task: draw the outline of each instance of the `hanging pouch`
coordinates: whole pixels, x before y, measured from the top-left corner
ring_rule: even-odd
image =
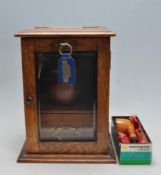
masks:
[[[69,84],[74,85],[76,82],[76,76],[75,65],[75,61],[71,55],[72,53],[72,48],[70,44],[66,43],[61,43],[59,48],[60,58],[58,60],[58,82],[61,84]],[[69,48],[69,52],[68,53],[66,52],[62,52],[63,48],[63,47],[67,47]]]

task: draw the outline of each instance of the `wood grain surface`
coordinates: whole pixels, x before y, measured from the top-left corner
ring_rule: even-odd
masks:
[[[26,151],[26,148],[25,143],[24,145],[17,160],[18,163],[98,163],[114,164],[116,163],[116,159],[114,153],[113,147],[111,146],[109,147],[108,152],[107,154],[50,154],[36,154],[32,153],[28,154]],[[111,140],[110,138],[110,142],[111,144]]]
[[[88,36],[93,37],[97,36],[101,37],[114,36],[117,34],[104,27],[96,26],[83,26],[77,27],[79,26],[69,27],[64,27],[46,26],[38,26],[36,27],[35,27],[20,31],[20,32],[15,33],[15,36],[20,37],[41,37],[46,36],[44,37],[51,36],[49,37],[55,36],[53,37],[68,36]]]
[[[56,27],[35,27],[37,28],[28,29],[21,32],[17,32],[15,36],[21,36],[22,56],[23,77],[24,95],[25,116],[26,132],[26,142],[18,161],[21,162],[87,162],[114,163],[115,160],[109,151],[111,144],[109,134],[109,105],[110,59],[110,37],[116,34],[104,28],[98,27],[77,27],[73,28],[69,27],[62,28]],[[72,45],[74,51],[96,51],[98,56],[97,65],[97,100],[96,123],[96,141],[80,141],[72,142],[40,141],[39,132],[39,126],[42,121],[44,125],[49,126],[51,122],[57,121],[57,125],[59,122],[55,113],[53,119],[50,114],[46,113],[46,116],[40,122],[38,99],[37,94],[36,73],[35,66],[36,68],[35,53],[38,52],[57,52],[59,47],[58,47],[61,42],[67,42]],[[78,114],[79,120],[86,123],[90,124],[92,113],[86,112]],[[62,115],[62,122],[67,122],[64,117],[64,113],[58,115]],[[75,122],[74,116],[71,115],[72,121]],[[27,101],[28,97],[31,97],[31,102]],[[82,121],[82,115],[87,115]],[[82,125],[81,122],[76,124]]]

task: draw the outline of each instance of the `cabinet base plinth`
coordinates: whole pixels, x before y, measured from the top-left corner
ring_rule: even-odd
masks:
[[[30,153],[30,154],[25,151],[25,146],[24,146],[17,160],[18,163],[101,163],[112,164],[116,163],[115,155],[114,154],[113,149],[110,145],[110,148],[108,152],[108,154],[50,154]]]

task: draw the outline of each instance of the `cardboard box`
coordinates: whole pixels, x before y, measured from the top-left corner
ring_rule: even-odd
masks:
[[[130,165],[134,165],[139,164],[137,165],[151,164],[152,156],[152,144],[150,139],[143,126],[140,121],[138,117],[137,118],[139,121],[141,125],[142,129],[144,132],[148,140],[148,142],[143,144],[135,143],[125,144],[127,143],[121,143],[118,137],[118,132],[117,134],[115,119],[118,118],[124,118],[129,119],[129,116],[113,116],[112,119],[112,123],[111,130],[113,142],[115,147],[115,151],[116,151],[119,164]]]

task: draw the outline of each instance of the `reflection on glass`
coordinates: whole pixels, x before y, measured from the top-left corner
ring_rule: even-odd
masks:
[[[96,140],[96,110],[97,106],[96,102],[97,90],[97,52],[74,52],[72,55],[75,60],[76,68],[76,85],[64,84],[59,84],[58,79],[57,62],[59,58],[59,54],[55,53],[38,52],[36,55],[36,69],[38,105],[39,110],[39,135],[41,141],[92,141]]]

